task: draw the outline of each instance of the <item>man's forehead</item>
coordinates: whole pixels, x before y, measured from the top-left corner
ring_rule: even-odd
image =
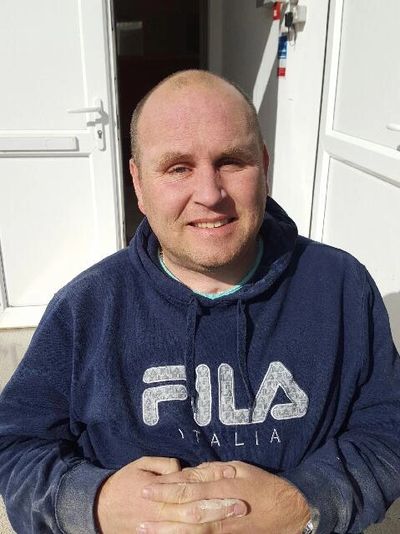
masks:
[[[259,153],[260,144],[258,134],[247,103],[244,98],[235,88],[224,82],[215,87],[191,85],[176,88],[164,87],[158,88],[144,105],[138,125],[138,134],[141,150],[141,158],[146,157],[148,162],[162,157],[169,160],[174,158],[171,154],[191,155],[196,158],[208,156],[216,157],[220,154],[246,152]]]
[[[213,114],[216,120],[225,114],[225,120],[236,121],[246,121],[248,113],[247,106],[243,98],[237,90],[229,86],[206,87],[197,85],[181,87],[161,87],[150,96],[143,108],[139,123],[139,129],[144,130],[147,126],[155,124],[163,120],[169,120],[172,124],[183,120],[187,124],[194,123],[208,115],[211,122]]]

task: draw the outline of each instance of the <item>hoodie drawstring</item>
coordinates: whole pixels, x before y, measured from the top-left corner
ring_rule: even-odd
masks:
[[[194,413],[196,409],[195,368],[195,341],[197,324],[198,302],[196,298],[192,297],[189,302],[186,319],[186,348],[184,356],[184,361],[186,372],[186,381],[187,389],[193,411]]]
[[[186,348],[184,356],[184,361],[186,372],[186,385],[193,412],[195,413],[197,408],[196,374],[195,371],[195,342],[197,326],[197,318],[200,306],[196,298],[192,297],[189,301],[186,318]],[[239,299],[236,306],[236,354],[241,378],[244,385],[249,404],[252,413],[255,397],[250,382],[247,367],[247,320],[245,308],[245,304]]]
[[[251,386],[247,366],[247,319],[245,309],[245,304],[240,300],[238,300],[236,308],[236,331],[237,356],[241,377],[244,384],[250,407],[252,412],[254,401],[254,393]]]

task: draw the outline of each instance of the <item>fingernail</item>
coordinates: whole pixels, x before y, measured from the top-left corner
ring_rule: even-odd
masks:
[[[234,478],[236,474],[236,473],[235,469],[231,466],[226,466],[223,470],[223,477],[226,478]]]
[[[246,504],[241,501],[239,501],[235,499],[225,499],[224,501],[224,505],[227,509],[226,517],[241,517],[245,515],[247,511]]]
[[[236,504],[235,503],[233,510],[233,512],[234,516],[238,517],[242,517],[247,514],[247,509],[244,503],[240,502]]]
[[[148,487],[144,487],[146,488],[143,488],[141,494],[142,492],[142,497],[145,498],[149,499],[152,498],[153,494],[153,492],[152,488]]]
[[[140,524],[136,529],[136,533],[139,534],[146,534],[147,532],[147,528],[145,524]]]

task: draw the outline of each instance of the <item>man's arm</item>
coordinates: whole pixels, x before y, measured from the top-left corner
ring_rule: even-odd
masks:
[[[50,304],[45,315],[35,333],[26,355],[1,395],[0,404],[0,491],[3,495],[11,523],[17,532],[67,532],[66,523],[70,524],[70,532],[94,532],[91,504],[95,497],[98,486],[113,472],[98,467],[84,460],[77,445],[78,429],[71,428],[69,416],[72,367],[72,329],[66,327],[69,311],[66,305],[55,298]],[[79,518],[80,526],[70,523],[72,514]]]
[[[318,534],[345,533],[358,533],[371,524],[382,520],[386,510],[394,500],[400,496],[400,359],[393,345],[387,314],[379,293],[370,276],[366,272],[362,314],[364,322],[364,331],[360,338],[360,349],[364,355],[364,361],[358,382],[358,392],[351,412],[341,434],[331,438],[320,448],[310,452],[298,466],[276,477],[267,473],[269,481],[262,470],[243,464],[239,466],[234,462],[237,472],[234,483],[229,485],[224,481],[208,484],[190,484],[187,494],[188,500],[212,497],[234,497],[245,500],[249,504],[250,514],[231,525],[226,523],[231,532],[240,532],[241,526],[252,532],[290,532],[290,525],[298,525],[296,518],[298,511],[303,509],[299,495],[303,495],[312,509],[319,511]],[[147,497],[159,501],[174,502],[182,490],[172,484],[173,479],[179,480],[184,473],[170,476],[171,484],[151,485]],[[169,532],[160,524],[152,524],[149,533],[163,534]],[[282,493],[287,486],[285,478],[301,491]]]
[[[10,520],[17,533],[30,533],[96,534],[96,521],[104,534],[119,533],[134,533],[142,520],[161,519],[192,524],[214,521],[246,513],[246,505],[236,501],[215,500],[208,507],[201,503],[179,504],[167,507],[147,501],[141,497],[141,488],[169,473],[180,471],[179,461],[166,458],[142,458],[117,471],[102,468],[85,459],[79,445],[80,428],[76,428],[70,416],[72,409],[70,395],[73,372],[73,350],[77,343],[73,339],[73,317],[68,303],[62,299],[55,298],[50,304],[33,338],[26,355],[0,397],[0,492],[4,498]],[[221,469],[215,469],[209,474],[212,480],[225,476]],[[236,472],[230,468],[231,477]]]
[[[322,447],[306,457],[298,467],[283,474],[286,478],[299,487],[311,505],[320,511],[320,532],[360,532],[368,525],[382,520],[387,509],[394,500],[400,496],[400,359],[393,343],[386,309],[376,286],[369,274],[365,272],[365,283],[362,314],[365,329],[360,339],[361,349],[364,355],[364,364],[358,380],[358,392],[346,425],[341,434],[327,441]]]

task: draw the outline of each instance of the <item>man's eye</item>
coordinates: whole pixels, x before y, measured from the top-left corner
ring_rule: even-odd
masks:
[[[167,171],[171,174],[183,174],[189,171],[188,167],[182,166],[175,166],[171,168]]]

